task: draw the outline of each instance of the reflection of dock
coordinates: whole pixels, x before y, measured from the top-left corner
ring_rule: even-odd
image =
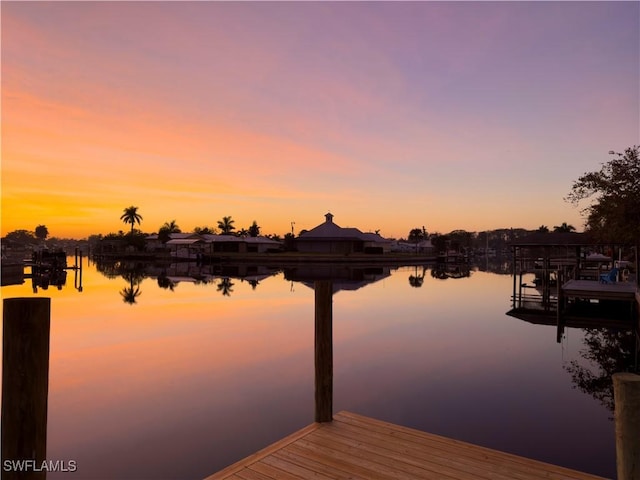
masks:
[[[404,478],[421,479],[446,478],[452,480],[487,478],[523,478],[589,479],[594,480],[600,477],[435,435],[347,412],[335,414],[333,422],[312,424],[207,478],[209,480],[251,478],[361,478],[382,480]]]

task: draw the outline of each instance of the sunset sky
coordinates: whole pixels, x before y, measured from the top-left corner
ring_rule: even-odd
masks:
[[[254,219],[266,234],[313,228],[331,211],[336,223],[392,237],[406,236],[411,228],[424,226],[429,232],[560,225],[563,221],[582,229],[581,210],[564,201],[573,181],[612,158],[607,154],[640,143],[640,2],[378,2],[321,3],[291,2],[2,2],[2,234],[45,224],[53,237],[77,237],[128,229],[119,219],[124,208],[135,204],[143,218],[141,229],[151,233],[173,218],[185,232],[232,215],[237,228],[248,227]]]

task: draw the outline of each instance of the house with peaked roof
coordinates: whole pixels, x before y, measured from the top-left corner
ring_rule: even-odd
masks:
[[[380,254],[385,253],[390,251],[391,242],[385,239],[376,233],[365,233],[356,228],[343,228],[333,222],[333,216],[330,212],[325,215],[325,222],[317,226],[310,230],[300,234],[295,240],[295,247],[299,252],[310,253],[325,253],[342,254],[359,253]]]

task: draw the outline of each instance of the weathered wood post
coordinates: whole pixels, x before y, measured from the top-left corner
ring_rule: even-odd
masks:
[[[618,480],[636,480],[640,478],[640,375],[625,372],[613,374],[615,410],[616,452],[617,474]]]
[[[38,469],[46,459],[47,412],[49,364],[50,316],[50,298],[11,298],[3,300],[3,352],[1,430],[2,454],[2,478],[6,480],[17,479],[23,480],[42,479],[46,478],[46,470]],[[29,461],[26,471],[20,471],[14,462],[6,469],[8,461]]]
[[[314,281],[315,297],[315,422],[332,422],[333,378],[332,322],[332,305],[333,285],[331,281]]]

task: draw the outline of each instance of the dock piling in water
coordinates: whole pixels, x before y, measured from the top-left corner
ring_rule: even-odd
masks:
[[[46,478],[46,471],[34,469],[23,471],[15,469],[5,470],[5,461],[31,461],[38,465],[46,460],[47,416],[49,363],[50,322],[50,298],[10,298],[3,301],[3,354],[1,428],[3,479],[18,479],[22,480],[41,479]]]
[[[333,361],[332,338],[332,305],[333,285],[331,281],[314,281],[315,297],[315,422],[331,422],[333,418],[332,408],[333,392]]]
[[[615,409],[616,453],[617,475],[618,480],[636,480],[640,478],[640,375],[625,372],[613,374]]]

